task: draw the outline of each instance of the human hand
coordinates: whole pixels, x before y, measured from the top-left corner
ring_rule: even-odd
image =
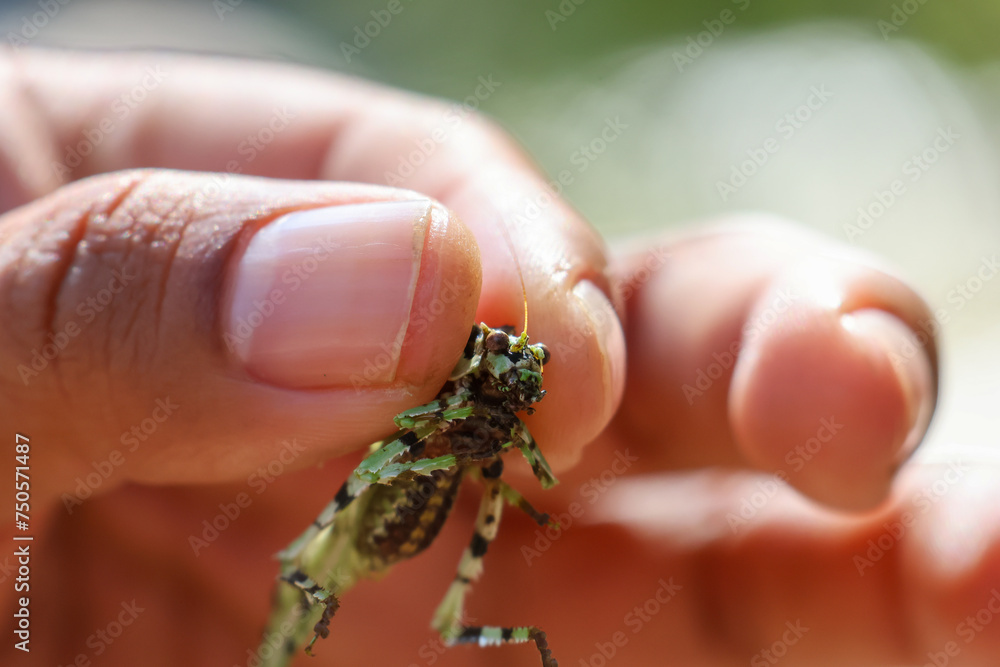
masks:
[[[439,200],[462,221],[435,207],[415,294],[430,311],[447,275],[464,288],[404,345],[394,385],[317,389],[316,368],[343,359],[311,338],[297,338],[305,356],[279,359],[228,352],[223,341],[238,254],[255,229],[289,211],[365,201],[413,199],[413,193],[335,181],[384,182],[419,141],[444,122],[445,107],[360,83],[266,66],[169,60],[31,53],[5,65],[6,87],[28,91],[2,112],[8,115],[0,193],[7,213],[0,224],[6,261],[0,264],[5,320],[3,418],[7,430],[32,436],[34,520],[47,539],[38,541],[33,597],[39,654],[65,665],[80,655],[109,663],[245,664],[262,626],[276,565],[267,558],[309,522],[346,474],[345,463],[292,472],[380,437],[396,412],[433,397],[451,367],[472,319],[520,325],[521,294],[514,263],[498,226],[544,191],[544,182],[498,132],[470,115],[404,184]],[[629,305],[630,380],[623,410],[577,469],[563,475],[562,491],[531,496],[546,510],[577,501],[590,472],[609,466],[608,453],[636,442],[640,470],[660,470],[718,463],[772,470],[802,438],[809,417],[831,411],[857,418],[792,481],[821,500],[858,509],[884,497],[895,468],[922,435],[934,396],[934,354],[922,351],[896,375],[884,347],[905,340],[907,330],[891,318],[858,317],[859,330],[846,331],[821,301],[805,330],[777,326],[761,332],[756,345],[801,346],[791,359],[829,362],[839,388],[865,388],[863,400],[851,402],[783,375],[780,355],[763,355],[764,365],[739,364],[731,394],[724,375],[688,410],[667,387],[705,364],[792,264],[815,256],[815,246],[790,241],[778,251],[722,235],[712,261],[677,264],[675,249],[655,274],[721,282],[732,298],[705,297],[656,278],[635,286]],[[682,582],[687,572],[730,572],[734,540],[762,560],[756,573],[790,574],[773,566],[774,543],[736,540],[728,528],[679,549],[676,542],[691,530],[633,533],[618,522],[570,528],[535,562],[521,549],[537,540],[533,524],[509,516],[469,605],[482,622],[541,623],[562,659],[586,658],[616,627],[652,571]],[[526,285],[532,339],[547,342],[557,355],[545,375],[548,395],[530,425],[553,465],[565,470],[611,418],[620,397],[624,362],[620,333],[603,297],[610,284],[600,240],[559,201],[543,209],[529,236],[517,227],[512,238]],[[352,590],[320,654],[325,661],[390,664],[534,664],[528,648],[441,654],[425,626],[467,539],[468,509],[462,506],[431,552],[396,569],[383,585]],[[630,641],[633,665],[676,655],[678,663],[728,664],[742,649],[719,653],[712,633],[733,638],[740,626],[717,620],[755,605],[780,617],[779,598],[725,596],[706,588],[693,578],[655,627]],[[159,61],[169,73],[68,176],[74,178],[138,166],[221,172],[232,159],[246,173],[300,180],[289,183],[171,172],[120,172],[63,187],[51,165],[109,114],[114,100]],[[835,259],[812,270],[844,293],[875,296],[850,303],[895,313],[913,329],[925,314],[919,301],[899,283]],[[139,275],[25,387],[17,366],[105,286],[119,262]],[[780,555],[805,554],[822,563],[880,522],[803,536],[774,500],[746,534],[779,538]],[[243,492],[253,501],[217,538],[196,553],[189,538]],[[117,449],[124,460],[81,506],[57,502]],[[122,439],[167,396],[180,406],[131,452]],[[92,639],[133,599],[144,610],[114,644]],[[260,133],[284,105],[296,116],[259,150],[241,154],[240,143]],[[780,423],[787,387],[795,387],[801,424]],[[829,574],[804,569],[793,590],[805,594]],[[859,645],[865,657],[890,655],[883,638]],[[711,486],[715,509],[741,496]],[[273,329],[269,338],[300,336],[300,324]],[[859,605],[884,626],[893,620],[878,607]],[[664,319],[693,327],[664,337]],[[859,584],[885,605],[884,585]],[[753,638],[781,628],[762,622]],[[843,650],[846,625],[832,633]],[[257,474],[277,462],[281,475]],[[322,312],[322,292],[308,295]]]
[[[134,640],[145,654],[161,640],[165,656],[210,590],[224,581],[261,593],[242,633],[219,639],[220,627],[187,645],[192,659],[225,646],[229,656],[260,629],[274,572],[274,542],[261,533],[260,553],[246,555],[258,575],[232,578],[232,561],[220,564],[190,545],[188,533],[201,534],[201,511],[186,505],[206,490],[189,487],[175,503],[163,486],[235,482],[244,493],[267,489],[274,477],[365,445],[383,436],[395,413],[434,398],[455,364],[474,320],[521,325],[523,277],[535,340],[574,340],[547,381],[552,396],[531,424],[553,464],[567,466],[608,422],[623,390],[624,351],[620,326],[605,293],[609,290],[602,240],[562,201],[552,202],[505,238],[500,226],[546,192],[544,181],[501,132],[467,108],[403,94],[354,80],[285,67],[189,57],[79,54],[25,50],[0,60],[0,87],[6,92],[2,118],[0,295],[3,384],[0,406],[5,432],[30,436],[32,529],[36,536],[32,596],[36,655],[66,662],[81,654],[97,657],[87,637],[122,601],[135,598],[149,610],[141,623],[115,646],[114,660],[126,660]],[[158,568],[187,568],[208,586],[175,608],[164,592],[144,595]],[[109,561],[149,566],[139,581],[104,569]],[[244,516],[248,526],[259,508],[280,507],[279,493],[268,493]],[[133,518],[144,526],[116,546],[105,530],[125,530]],[[144,508],[132,496],[152,489],[160,509]],[[170,547],[155,546],[174,521],[181,530]],[[403,183],[412,190],[355,183],[388,181]],[[475,94],[487,96],[493,83],[476,81]],[[175,592],[186,586],[178,573],[166,587]],[[13,497],[13,481],[5,478],[5,497]],[[15,596],[11,586],[2,592],[11,607]],[[313,513],[312,496],[299,501]],[[279,520],[280,540],[291,535]]]

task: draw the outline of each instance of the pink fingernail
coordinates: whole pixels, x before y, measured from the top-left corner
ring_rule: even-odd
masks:
[[[296,388],[389,383],[395,376],[418,276],[421,254],[431,212],[430,200],[353,204],[300,211],[278,218],[255,233],[236,267],[224,337],[226,345],[252,375],[270,383]]]

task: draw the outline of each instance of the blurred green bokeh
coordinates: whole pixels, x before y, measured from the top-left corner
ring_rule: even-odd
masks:
[[[705,31],[704,22],[717,17],[725,10],[735,11],[740,17],[727,31],[756,31],[801,22],[836,20],[852,22],[879,38],[920,40],[949,59],[972,64],[1000,57],[1000,3],[989,0],[711,0],[678,2],[586,0],[481,0],[467,1],[399,0],[407,19],[394,21],[383,29],[391,38],[376,38],[361,54],[362,67],[384,81],[411,88],[418,82],[429,93],[454,97],[464,94],[461,84],[469,79],[467,75],[489,62],[500,75],[522,79],[564,70],[577,70],[583,62],[599,59],[632,47],[652,44]],[[292,13],[316,30],[326,31],[331,43],[350,42],[355,28],[373,19],[371,12],[387,8],[388,0],[342,3],[293,0],[268,3],[276,10]],[[335,58],[327,58],[326,66],[344,65]],[[894,12],[900,25],[892,23]]]

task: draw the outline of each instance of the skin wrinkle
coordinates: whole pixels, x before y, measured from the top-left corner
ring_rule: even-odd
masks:
[[[102,223],[89,225],[86,231],[100,230],[101,225],[110,226],[111,222],[125,215],[130,223],[128,228],[131,233],[140,223],[136,217],[124,212],[129,208],[133,194],[153,175],[149,172],[136,174],[136,178],[123,193],[117,195],[104,214]],[[113,349],[114,342],[133,340],[127,336],[137,321],[140,303],[129,309],[113,308],[108,316],[113,317],[127,314],[128,320],[125,325],[125,338],[109,335],[104,336],[104,358],[109,364],[116,357],[120,358],[125,349],[124,345]],[[94,243],[88,243],[88,248],[95,247],[94,259],[102,260],[102,246],[109,241],[122,243],[122,258],[117,269],[125,266],[132,252],[131,234],[127,236],[118,230],[110,235],[106,234],[102,231],[101,240]],[[109,328],[113,331],[114,323],[108,322]]]
[[[162,266],[155,305],[154,325],[158,333],[157,342],[163,341],[163,325],[162,309],[168,293],[168,287],[177,255],[184,240],[185,233],[194,221],[193,213],[182,212],[178,219],[177,229],[170,228],[171,232],[176,231],[176,240],[170,243],[165,243],[169,248]],[[192,198],[192,194],[185,190],[180,197],[172,200],[172,206],[162,214],[157,214],[159,221],[155,226],[154,234],[162,239],[164,235],[160,233],[163,223],[171,219],[173,214],[185,208]],[[136,310],[126,332],[126,336],[130,337],[137,319]],[[189,207],[187,211],[194,211]]]
[[[59,301],[66,290],[69,278],[85,251],[81,251],[81,245],[94,223],[95,206],[92,206],[75,220],[69,230],[68,245],[72,248],[72,252],[64,252],[50,281],[52,286],[44,300],[45,306],[44,324],[40,333],[43,341],[49,335],[56,336],[56,321],[61,313]],[[115,196],[107,206],[105,215],[113,215],[139,183],[141,179],[136,179]],[[51,227],[41,226],[34,230],[32,245],[41,245],[41,240],[51,233]],[[53,372],[60,377],[60,355],[51,360]],[[105,341],[105,353],[109,354],[110,336]],[[63,391],[70,389],[60,381]]]

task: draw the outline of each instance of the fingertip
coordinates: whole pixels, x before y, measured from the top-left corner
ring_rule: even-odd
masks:
[[[551,352],[551,362],[546,365],[544,382],[547,394],[534,416],[526,420],[552,466],[558,471],[568,469],[578,462],[586,445],[606,427],[617,409],[624,391],[625,375],[625,348],[624,335],[617,314],[606,295],[590,280],[582,280],[574,286],[567,298],[561,298],[542,311],[537,319],[537,331],[554,333],[555,337],[540,335],[537,341],[544,342]]]
[[[894,316],[874,308],[843,314],[812,294],[793,303],[745,346],[736,365],[729,396],[730,421],[737,443],[749,461],[766,470],[783,472],[791,484],[812,497],[830,505],[853,510],[870,509],[888,496],[892,478],[901,461],[911,453],[926,430],[933,404],[933,383],[930,362],[920,347],[905,363],[898,363],[899,353],[914,344],[914,332]]]
[[[458,216],[436,202],[432,207],[430,220],[397,376],[398,382],[420,386],[437,382],[439,388],[453,368],[459,354],[469,335],[469,327],[474,321],[482,280],[482,272],[478,245],[473,234]]]
[[[605,402],[604,415],[609,419],[616,409],[624,392],[625,378],[626,352],[624,334],[618,315],[607,296],[591,281],[585,280],[577,284],[572,292],[586,318],[590,322],[598,350],[599,356],[595,361],[599,366]]]

